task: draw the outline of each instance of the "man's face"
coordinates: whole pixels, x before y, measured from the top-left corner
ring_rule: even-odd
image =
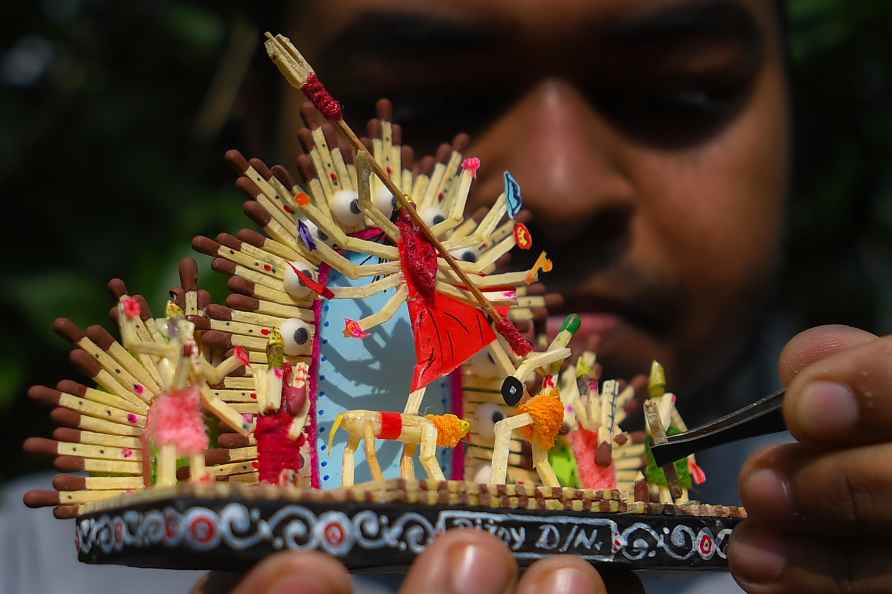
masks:
[[[672,388],[689,390],[719,373],[751,333],[775,268],[788,174],[787,98],[775,5],[769,0],[439,0],[435,3],[406,0],[328,0],[316,4],[298,25],[296,40],[349,112],[383,95],[395,100],[395,121],[403,125],[405,142],[427,152],[462,129],[472,133],[473,144],[465,153],[481,157],[482,165],[470,208],[493,202],[502,190],[502,171],[510,170],[522,186],[525,205],[533,214],[534,255],[546,249],[556,268],[544,281],[567,298],[565,312],[579,312],[584,319],[578,340],[596,350],[608,376],[627,377],[646,370],[653,358],[666,364]]]

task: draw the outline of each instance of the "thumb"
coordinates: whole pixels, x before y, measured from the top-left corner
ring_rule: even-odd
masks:
[[[643,594],[644,590],[638,578],[628,570],[606,569],[599,572],[587,562],[576,556],[564,555],[546,558],[535,563],[526,571],[517,586],[515,594]]]

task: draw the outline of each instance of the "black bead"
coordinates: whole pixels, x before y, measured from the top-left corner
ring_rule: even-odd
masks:
[[[523,383],[513,376],[508,376],[503,381],[500,391],[504,401],[509,406],[514,407],[519,403],[523,395],[524,391]]]

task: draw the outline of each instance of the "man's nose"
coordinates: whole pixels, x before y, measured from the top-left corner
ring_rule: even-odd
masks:
[[[537,227],[546,234],[549,243],[560,244],[571,240],[589,226],[593,219],[603,214],[619,214],[626,221],[634,206],[634,188],[624,170],[618,135],[591,106],[572,84],[562,79],[550,78],[536,84],[479,138],[469,152],[481,157],[485,177],[475,193],[475,206],[492,200],[501,192],[502,172],[509,169],[521,185],[525,207],[532,211]]]

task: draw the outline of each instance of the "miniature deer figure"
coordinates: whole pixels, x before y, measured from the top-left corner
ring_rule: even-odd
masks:
[[[446,480],[436,458],[436,446],[454,448],[470,431],[470,423],[451,414],[425,416],[388,412],[353,410],[338,415],[333,425],[329,438],[329,452],[336,433],[342,425],[348,433],[348,442],[343,455],[343,469],[342,486],[346,487],[354,484],[355,454],[361,438],[364,442],[367,460],[374,481],[380,481],[384,479],[376,454],[375,440],[379,439],[399,441],[407,445],[420,445],[419,459],[429,478],[436,480]]]

